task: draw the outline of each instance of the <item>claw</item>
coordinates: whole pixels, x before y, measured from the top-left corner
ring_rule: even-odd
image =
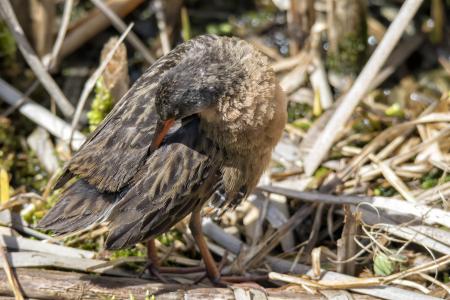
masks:
[[[158,267],[153,263],[150,261],[149,260],[140,275],[139,278],[141,278],[148,273],[148,276],[152,277],[156,277],[159,280],[164,283],[168,283],[168,282],[161,274]]]

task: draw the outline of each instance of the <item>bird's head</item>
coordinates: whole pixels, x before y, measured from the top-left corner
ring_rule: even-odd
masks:
[[[234,38],[214,38],[208,45],[194,42],[190,44],[190,48],[181,60],[175,66],[164,72],[157,86],[155,96],[155,106],[160,119],[159,129],[167,132],[167,127],[175,121],[194,115],[198,115],[209,124],[214,123],[214,126],[236,130],[245,130],[255,126],[263,127],[272,117],[274,109],[275,77],[273,72],[269,67],[267,60],[248,43]]]
[[[201,112],[206,109],[214,107],[225,93],[229,79],[225,77],[234,76],[227,71],[227,67],[222,63],[215,62],[207,58],[188,57],[182,62],[167,72],[161,80],[156,93],[156,99],[155,103],[157,112],[162,120],[175,119],[181,119]]]

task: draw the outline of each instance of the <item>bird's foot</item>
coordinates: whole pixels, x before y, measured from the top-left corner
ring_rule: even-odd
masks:
[[[147,277],[147,276],[156,278],[162,282],[164,283],[168,283],[168,281],[162,276],[158,266],[157,266],[153,263],[150,261],[148,261],[144,268],[139,277],[141,278],[145,276]]]
[[[219,287],[226,287],[235,286],[253,288],[261,288],[261,286],[256,282],[268,280],[268,276],[227,276],[211,277],[206,274],[204,274],[193,283],[196,284],[200,282],[206,278],[208,278],[213,285]]]

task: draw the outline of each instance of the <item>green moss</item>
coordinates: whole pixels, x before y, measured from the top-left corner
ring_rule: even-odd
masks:
[[[396,191],[393,187],[385,187],[381,186],[376,188],[373,190],[375,196],[379,196],[390,197],[394,195],[395,195]]]
[[[352,126],[353,130],[358,133],[366,133],[377,132],[382,129],[382,125],[380,121],[378,120],[374,120],[366,116],[364,116],[354,121]]]
[[[0,21],[0,57],[1,65],[4,66],[9,66],[15,61],[17,48],[16,45],[14,38],[8,28],[6,24],[2,21]]]
[[[450,281],[450,277],[448,272],[444,272],[443,275],[443,283],[448,284]]]
[[[180,232],[176,230],[171,230],[165,233],[164,233],[157,238],[163,245],[168,246],[172,245],[173,244],[175,240],[179,240],[182,239],[182,236]]]
[[[403,109],[399,103],[395,103],[393,104],[385,110],[385,112],[386,116],[393,117],[404,117],[405,113]]]
[[[230,23],[226,22],[222,23],[216,24],[208,24],[206,28],[206,32],[210,34],[221,35],[226,35],[224,36],[232,35],[233,27]]]
[[[216,23],[211,23],[206,26],[206,32],[210,34],[222,35],[229,36],[234,34],[237,35],[246,35],[252,33],[258,32],[273,23],[274,13],[270,11],[250,11],[245,13],[241,16],[237,18],[234,17],[230,18],[228,22]]]
[[[143,257],[147,255],[141,250],[136,247],[131,247],[133,248],[122,249],[113,251],[111,257],[111,259],[115,259],[125,257],[136,256]]]
[[[307,119],[298,119],[294,121],[293,120],[292,125],[295,127],[304,130],[308,130],[310,128],[311,124]]]
[[[367,27],[363,21],[364,25],[357,31],[349,33],[341,39],[336,53],[329,51],[327,59],[327,65],[330,70],[340,74],[357,74],[363,67],[367,57]]]
[[[443,171],[439,169],[435,168],[433,168],[433,169],[421,178],[421,187],[424,189],[429,189],[435,187],[437,184],[450,181],[450,175],[448,174],[443,177]]]
[[[92,133],[95,129],[103,120],[106,116],[111,110],[113,106],[113,100],[109,90],[104,83],[103,77],[100,77],[97,82],[95,88],[95,97],[92,103],[91,110],[87,114],[88,119],[89,123],[89,129]]]
[[[296,120],[306,118],[310,118],[312,113],[312,109],[309,105],[300,103],[289,103],[288,108],[288,122],[293,122]]]
[[[25,186],[28,191],[33,191],[42,192],[47,184],[49,176],[45,169],[41,165],[38,159],[33,151],[27,151],[25,147],[22,147],[21,143],[18,137],[19,135],[8,119],[0,118],[0,166],[4,168],[8,172],[11,177],[11,184],[16,187],[21,186]]]

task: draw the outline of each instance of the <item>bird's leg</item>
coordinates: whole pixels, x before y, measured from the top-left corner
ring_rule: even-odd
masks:
[[[159,267],[159,259],[157,255],[157,251],[156,247],[155,240],[156,239],[152,238],[151,239],[147,241],[147,264],[144,270],[145,273],[146,269],[150,274],[156,277],[163,282],[167,282],[167,280],[160,274]]]
[[[153,266],[158,267],[159,267],[159,259],[157,255],[157,252],[155,240],[153,237],[152,239],[148,240],[147,243],[147,256],[150,264],[151,263]]]
[[[201,223],[201,207],[195,209],[192,213],[191,218],[189,225],[192,235],[195,240],[197,244],[205,265],[207,274],[209,279],[214,283],[218,284],[220,281],[220,273],[212,256],[208,248],[205,238],[203,234]]]
[[[151,238],[153,239],[148,240],[146,244],[147,250],[147,262],[143,273],[147,271],[150,275],[155,277],[164,283],[168,282],[162,274],[185,274],[202,272],[206,271],[204,267],[179,268],[180,267],[161,267],[160,262],[157,252],[155,241],[155,239]]]

